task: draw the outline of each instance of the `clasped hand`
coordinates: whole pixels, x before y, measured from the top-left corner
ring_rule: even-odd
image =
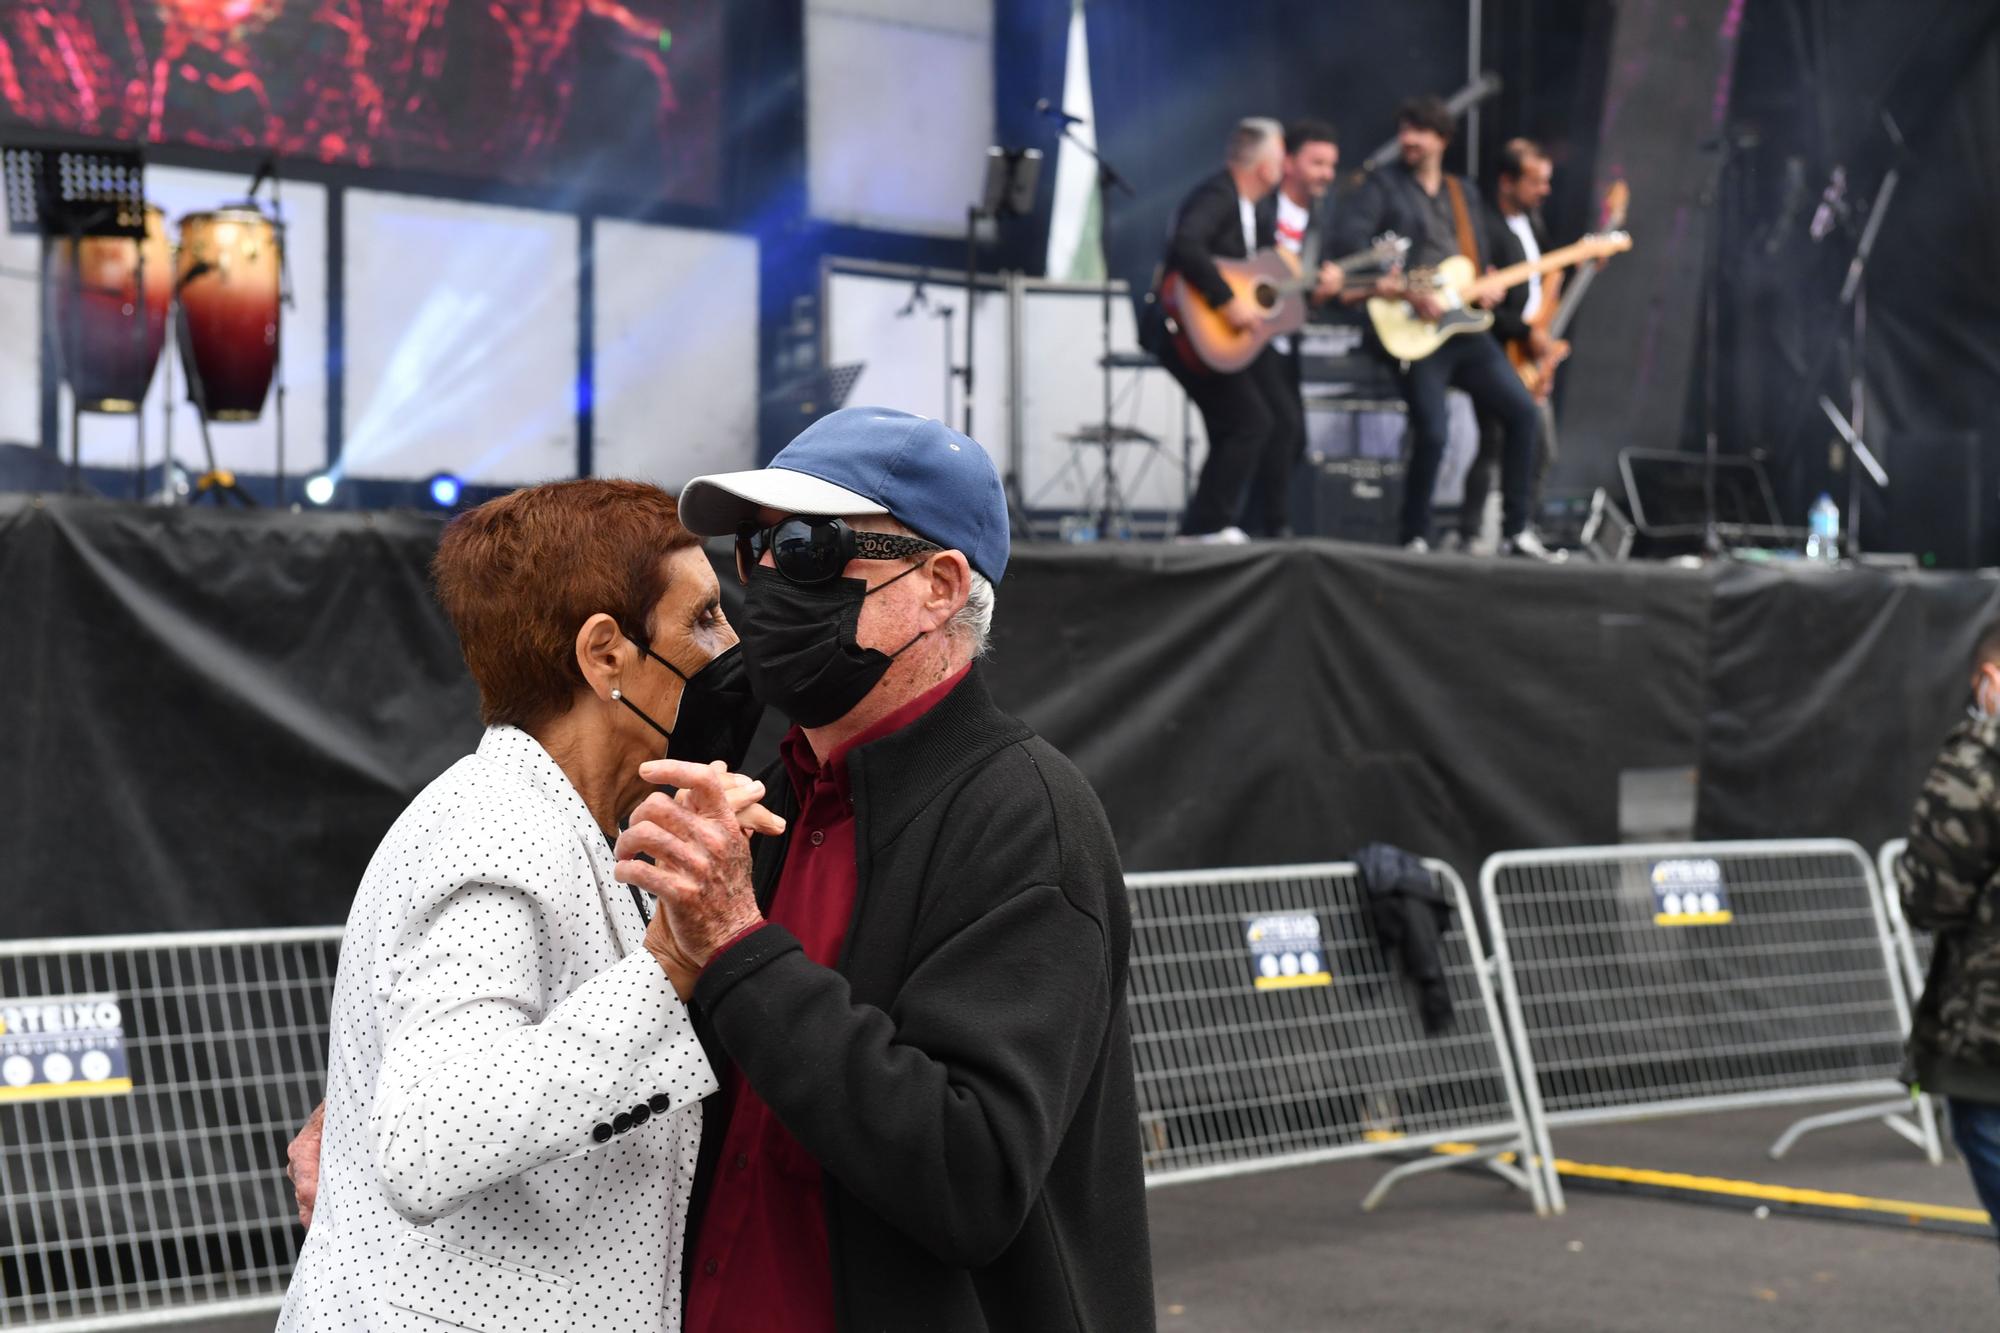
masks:
[[[659,901],[644,942],[684,1000],[690,995],[696,978],[722,944],[762,920],[751,885],[749,839],[752,833],[781,834],[785,822],[762,806],[763,783],[730,771],[720,762],[704,765],[668,759],[642,764],[641,775],[649,782],[678,789],[673,795],[658,792],[639,803],[617,841],[615,878],[653,895]],[[652,863],[634,859],[643,852]]]

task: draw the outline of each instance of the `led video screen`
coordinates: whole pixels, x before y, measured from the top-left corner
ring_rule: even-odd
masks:
[[[497,180],[533,187],[603,190],[624,197],[702,205],[715,203],[723,50],[723,0],[538,0],[520,4],[481,0],[10,0],[0,6],[0,138],[8,122],[114,140],[270,152],[332,164]]]

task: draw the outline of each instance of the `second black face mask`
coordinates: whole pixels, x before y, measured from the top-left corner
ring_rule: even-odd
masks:
[[[865,598],[896,580],[869,587],[863,580],[842,578],[821,584],[802,585],[767,567],[752,567],[745,601],[743,645],[750,686],[759,700],[806,728],[825,726],[846,715],[867,696],[900,654],[922,637],[920,633],[894,655],[857,644],[858,618]]]
[[[641,650],[686,682],[672,727],[663,727],[620,696],[621,700],[668,741],[667,757],[702,764],[722,759],[732,772],[739,771],[764,710],[751,691],[740,644],[726,649],[689,677],[642,643]]]

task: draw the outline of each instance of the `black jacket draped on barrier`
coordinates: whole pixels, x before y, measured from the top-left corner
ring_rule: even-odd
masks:
[[[1620,778],[1636,769],[1698,771],[1696,832],[1703,836],[1837,835],[1872,844],[1903,833],[1923,774],[1965,702],[1965,665],[1981,625],[2000,611],[2000,583],[1987,576],[1862,570],[1834,575],[1730,564],[1709,570],[1411,558],[1373,548],[1310,541],[1215,550],[1135,545],[1018,551],[999,594],[987,680],[996,700],[1072,759],[1100,794],[1128,870],[1328,861],[1380,840],[1448,861],[1469,878],[1492,850],[1618,841]],[[441,525],[428,516],[142,509],[108,503],[4,498],[0,504],[0,897],[11,937],[340,922],[375,843],[417,790],[478,739],[477,701],[425,572]]]

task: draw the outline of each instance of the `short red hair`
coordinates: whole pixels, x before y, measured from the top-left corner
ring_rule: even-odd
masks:
[[[533,728],[566,711],[585,682],[575,659],[576,633],[593,613],[611,614],[629,639],[647,642],[650,615],[667,588],[666,557],[700,543],[679,521],[675,497],[657,487],[630,480],[583,479],[543,484],[512,492],[455,517],[446,527],[431,569],[439,598],[458,635],[464,659],[480,691],[483,722]]]

